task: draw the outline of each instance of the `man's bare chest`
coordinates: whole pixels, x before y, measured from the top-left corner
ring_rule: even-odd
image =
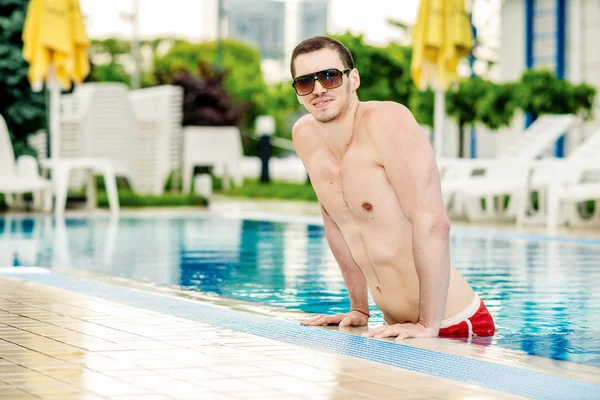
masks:
[[[311,181],[322,205],[338,225],[356,222],[378,221],[390,213],[390,207],[397,207],[397,198],[390,185],[383,167],[377,163],[376,159],[366,152],[349,152],[341,163],[337,163],[334,159],[322,158],[316,164],[311,174]]]

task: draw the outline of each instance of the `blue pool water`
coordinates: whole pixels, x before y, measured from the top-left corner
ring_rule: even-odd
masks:
[[[342,277],[327,245],[322,226],[300,222],[277,222],[191,215],[183,217],[122,217],[118,220],[103,218],[68,218],[62,224],[49,217],[22,218],[8,217],[0,218],[0,266],[65,266],[165,285],[171,285],[232,298],[315,313],[347,312],[349,304]],[[454,229],[451,239],[452,262],[486,302],[497,323],[498,332],[488,345],[522,351],[534,355],[600,366],[600,244],[598,240],[549,240],[543,237],[514,236]],[[372,303],[372,323],[381,323],[381,315]]]

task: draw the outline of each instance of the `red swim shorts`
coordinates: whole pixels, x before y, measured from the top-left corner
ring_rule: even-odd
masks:
[[[484,303],[476,294],[473,302],[463,311],[455,316],[442,321],[441,327],[439,333],[439,337],[469,338],[475,336],[486,337],[493,336],[495,332],[495,325],[492,317]]]

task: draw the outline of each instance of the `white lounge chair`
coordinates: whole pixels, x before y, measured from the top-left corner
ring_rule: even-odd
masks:
[[[3,117],[0,114],[0,193],[5,194],[5,200],[9,206],[14,205],[15,201],[12,195],[20,195],[32,192],[34,207],[46,211],[50,211],[52,207],[52,184],[49,180],[42,178],[39,174],[38,164],[35,158],[30,156],[21,156],[16,159],[6,123]]]
[[[555,143],[558,138],[576,126],[580,119],[574,115],[545,115],[540,117],[518,137],[514,143],[500,153],[496,159],[462,159],[438,161],[442,175],[442,192],[447,205],[459,211],[463,211],[470,221],[492,220],[502,220],[516,218],[518,223],[523,223],[525,218],[524,209],[527,199],[529,176],[535,159],[543,156],[544,152]],[[511,196],[507,206],[504,203],[506,196]]]
[[[545,168],[552,180],[548,182],[541,188],[537,187],[541,199],[547,199],[546,203],[548,210],[546,217],[547,226],[555,228],[562,224],[566,224],[573,227],[591,227],[600,226],[600,130],[585,139],[566,159],[553,161],[549,168]],[[581,203],[595,200],[595,206],[591,215],[585,216],[581,211]]]

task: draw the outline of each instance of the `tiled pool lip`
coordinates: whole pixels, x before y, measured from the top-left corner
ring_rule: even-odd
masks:
[[[417,372],[477,385],[488,388],[536,399],[588,399],[597,398],[600,394],[600,385],[565,378],[525,369],[417,348],[405,345],[351,335],[331,330],[303,327],[297,323],[228,309],[191,300],[179,298],[56,274],[13,274],[7,276],[32,281],[115,302],[217,326],[223,328],[276,340],[311,349],[360,358]]]

